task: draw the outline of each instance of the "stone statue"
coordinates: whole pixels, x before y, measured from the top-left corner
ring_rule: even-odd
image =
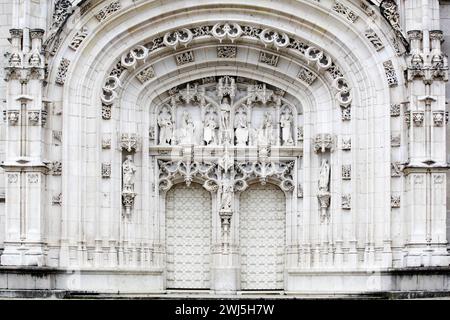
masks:
[[[218,128],[218,124],[215,119],[214,114],[214,113],[210,112],[212,113],[208,113],[206,119],[205,118],[204,133],[203,138],[207,145],[213,144],[217,144],[216,133],[216,129]]]
[[[41,58],[39,52],[35,51],[36,52],[33,52],[30,58],[29,62],[30,66],[35,67],[39,67],[41,64]]]
[[[222,127],[224,130],[228,130],[230,127],[230,118],[231,106],[230,106],[228,97],[224,97],[222,102],[220,108],[221,106],[221,121]]]
[[[288,146],[293,145],[292,132],[292,126],[293,118],[291,114],[287,109],[286,112],[281,116],[280,123],[281,130],[282,136],[282,145],[284,146]]]
[[[228,184],[223,187],[224,190],[222,194],[222,198],[220,211],[223,211],[228,212],[232,211],[232,200],[233,190],[233,186],[229,184]]]
[[[247,116],[242,108],[241,107],[235,117],[235,122],[237,146],[245,146],[247,143],[249,136],[249,132],[247,122]]]
[[[183,144],[193,144],[194,142],[194,136],[195,126],[193,122],[190,114],[186,111],[184,111],[182,117],[182,124],[180,136],[180,143]]]
[[[220,135],[222,144],[231,144],[232,142],[232,136],[230,123],[231,119],[230,112],[231,114],[231,106],[229,102],[229,98],[228,97],[224,97],[220,106],[221,114],[221,131]]]
[[[318,184],[319,188],[319,193],[322,192],[329,192],[330,171],[330,167],[327,160],[323,159],[322,162],[319,176],[319,180]]]
[[[127,155],[126,159],[123,163],[122,168],[123,190],[123,191],[132,192],[134,191],[135,176],[136,170],[136,166],[135,166],[131,155]]]
[[[261,145],[268,145],[271,143],[272,137],[272,119],[270,112],[265,112],[264,115],[263,122],[260,129],[258,133],[258,144]]]
[[[164,145],[171,144],[172,140],[173,132],[173,126],[171,114],[169,112],[167,107],[164,107],[161,113],[158,118],[158,124],[160,128],[159,144]]]

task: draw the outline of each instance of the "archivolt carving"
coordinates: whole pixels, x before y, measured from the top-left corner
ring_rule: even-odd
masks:
[[[193,38],[193,34],[189,29],[185,28],[182,28],[184,29],[169,32],[164,35],[163,42],[166,46],[170,47],[176,50],[178,46],[182,45],[186,48],[190,42],[191,42]]]
[[[272,47],[277,50],[284,49],[291,49],[300,53],[309,61],[315,63],[318,69],[328,74],[331,79],[343,78],[343,73],[332,60],[331,57],[320,49],[311,46],[298,39],[289,36],[285,33],[275,30],[267,28],[263,29],[249,25],[221,22],[214,25],[202,25],[169,32],[161,36],[156,37],[144,45],[135,46],[132,50],[122,56],[120,61],[115,65],[109,76],[120,78],[125,69],[134,69],[139,62],[145,62],[151,53],[156,50],[165,47],[176,49],[180,46],[186,47],[190,44],[197,38],[212,37],[222,42],[226,40],[234,42],[244,38],[256,40],[266,47]],[[194,61],[193,52],[189,50],[191,57],[190,61]],[[111,97],[111,103],[117,97],[113,94]],[[226,57],[221,55],[219,50],[220,57]]]
[[[233,42],[241,36],[243,32],[239,24],[235,23],[218,23],[213,26],[213,27],[211,31],[213,37],[217,39],[221,42],[226,39],[231,41],[232,42]]]

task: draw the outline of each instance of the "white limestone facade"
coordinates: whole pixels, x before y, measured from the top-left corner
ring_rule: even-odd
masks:
[[[199,0],[193,1],[113,0],[43,0],[5,1],[0,2],[0,44],[3,79],[0,86],[3,118],[0,128],[0,293],[27,290],[77,291],[105,293],[162,294],[192,290],[214,294],[244,294],[250,292],[273,292],[289,294],[364,294],[376,292],[450,291],[448,157],[449,138],[447,102],[450,97],[447,54],[450,50],[450,2],[433,0],[281,0],[277,1]]]

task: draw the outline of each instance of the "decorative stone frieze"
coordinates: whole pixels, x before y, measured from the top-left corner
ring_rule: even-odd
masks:
[[[395,32],[398,39],[400,39],[404,46],[408,49],[408,43],[403,34],[403,31],[400,24],[400,18],[397,3],[393,0],[382,0],[380,4],[380,10],[381,14],[389,23]]]
[[[153,67],[150,66],[139,72],[136,76],[137,79],[143,84],[151,79],[155,77],[155,73]]]
[[[343,137],[342,140],[342,145],[341,149],[345,151],[347,151],[351,150],[351,137]]]
[[[371,43],[377,52],[383,49],[384,47],[384,45],[382,41],[374,30],[370,29],[367,29],[364,34],[364,35]]]
[[[259,57],[259,62],[270,65],[271,66],[276,67],[278,63],[279,57],[278,55],[272,54],[265,52],[261,51]]]
[[[75,35],[72,39],[71,43],[69,44],[69,48],[70,48],[75,51],[76,51],[84,40],[88,35],[88,31],[87,27],[82,27]]]
[[[391,208],[400,208],[400,202],[401,198],[400,195],[391,195]]]
[[[180,46],[182,46],[187,47],[190,42],[192,41],[193,37],[192,31],[186,28],[185,28],[178,30],[169,32],[164,35],[163,40],[164,44],[169,47],[173,48],[175,50]]]
[[[389,87],[396,87],[398,84],[397,74],[396,73],[393,64],[391,60],[389,60],[384,62],[383,61],[383,65],[388,83]]]
[[[400,108],[400,104],[391,104],[390,107],[390,113],[391,117],[395,117],[400,116],[401,109]]]
[[[109,163],[102,163],[101,168],[101,174],[102,178],[110,178],[111,176],[111,164]]]
[[[413,122],[415,127],[421,127],[423,125],[424,119],[424,115],[425,115],[423,111],[414,111],[412,112],[412,116]]]
[[[236,58],[237,54],[237,47],[235,46],[217,46],[217,57],[220,58],[229,59]]]
[[[102,104],[102,119],[106,120],[110,120],[112,116],[111,111],[111,107],[110,105],[106,105]]]
[[[351,165],[342,165],[342,170],[341,172],[342,176],[342,180],[351,180]]]
[[[324,153],[328,151],[332,152],[334,145],[334,140],[331,134],[325,133],[321,133],[323,134],[317,134],[314,139],[314,143],[313,148],[314,146],[314,150],[317,154],[319,152]]]
[[[343,194],[341,200],[341,208],[345,210],[350,210],[351,208],[351,194]]]
[[[52,196],[52,205],[57,206],[61,206],[62,204],[62,193],[58,193],[58,194]]]
[[[333,5],[332,10],[342,15],[349,21],[353,23],[355,23],[358,18],[359,18],[356,14],[356,13],[351,10],[346,6],[340,2],[339,1],[335,1]]]
[[[124,151],[131,152],[135,152],[138,150],[139,144],[139,138],[137,134],[133,133],[123,133],[120,135],[119,144],[119,149]]]
[[[237,23],[218,23],[213,26],[213,27],[211,31],[212,36],[221,42],[219,43],[222,43],[222,41],[227,40],[231,41],[232,43],[236,40],[241,36],[243,32],[241,26]]]
[[[297,76],[299,79],[308,85],[310,85],[316,80],[317,76],[316,74],[309,70],[304,67],[300,66],[298,75]]]
[[[6,122],[7,120],[8,125],[13,126],[17,125],[19,122],[20,111],[18,110],[5,110],[4,113],[4,118]]]
[[[121,4],[119,0],[115,0],[117,1],[114,1],[102,8],[95,16],[99,22],[101,22],[105,20],[111,16],[113,14],[121,9]]]
[[[175,55],[175,58],[177,65],[181,66],[182,65],[196,61],[195,60],[195,59],[193,51],[188,51]]]
[[[391,177],[401,177],[402,174],[401,173],[402,168],[401,167],[401,163],[399,162],[391,162]]]
[[[433,114],[433,120],[434,126],[439,127],[445,126],[444,125],[445,118],[446,116],[444,111],[443,111],[434,111]]]
[[[111,136],[109,135],[104,135],[102,138],[102,149],[110,149],[111,147]]]
[[[54,176],[60,176],[62,173],[62,162],[60,161],[53,161],[50,165],[50,174]]]
[[[64,85],[66,78],[68,69],[70,64],[70,60],[63,58],[60,63],[58,68],[56,77],[55,82],[55,83],[60,85]]]

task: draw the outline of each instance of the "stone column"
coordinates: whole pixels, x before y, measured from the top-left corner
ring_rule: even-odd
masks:
[[[405,206],[407,231],[406,248],[406,255],[404,261],[404,266],[439,266],[448,265],[449,259],[446,249],[446,173],[448,168],[446,160],[446,136],[445,83],[448,79],[448,66],[447,59],[441,51],[441,43],[443,39],[442,31],[432,29],[436,27],[436,19],[432,19],[431,6],[424,6],[412,1],[406,1],[405,4],[412,16],[429,16],[430,19],[406,21],[406,27],[410,45],[410,49],[407,59],[408,64],[407,75],[409,108],[405,112],[407,127],[407,136],[409,144],[409,159],[403,171],[406,177],[406,189],[405,200],[393,195],[390,206]],[[436,1],[432,1],[437,9]]]

